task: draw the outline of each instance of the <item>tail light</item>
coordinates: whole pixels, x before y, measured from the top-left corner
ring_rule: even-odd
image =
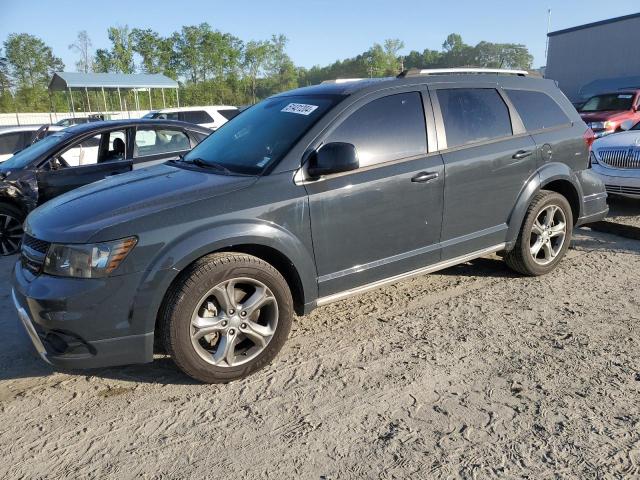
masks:
[[[591,128],[587,128],[583,135],[583,139],[588,149],[587,162],[587,168],[591,168],[592,164],[592,157],[595,158],[592,152],[592,146],[596,138],[595,134]]]
[[[583,139],[590,153],[594,141],[596,140],[596,136],[591,128],[587,128],[583,135]]]

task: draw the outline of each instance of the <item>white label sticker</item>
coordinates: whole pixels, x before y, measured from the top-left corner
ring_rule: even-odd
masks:
[[[627,94],[622,94],[618,95],[618,98],[623,99],[629,99],[633,97],[633,95]]]
[[[291,113],[300,114],[305,116],[310,114],[319,107],[315,105],[295,103],[290,103],[280,111]]]

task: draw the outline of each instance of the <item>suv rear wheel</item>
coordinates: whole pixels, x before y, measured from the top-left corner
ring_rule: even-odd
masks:
[[[514,248],[505,257],[507,265],[514,270],[524,275],[537,276],[545,274],[553,270],[563,257],[568,249],[571,239],[573,227],[573,220],[571,207],[565,197],[555,192],[542,190],[534,198],[529,207]]]
[[[248,255],[235,253],[219,253],[203,257],[186,270],[169,292],[164,304],[161,316],[161,330],[166,351],[171,355],[178,367],[191,377],[207,383],[223,383],[245,377],[270,363],[280,350],[288,337],[293,317],[293,301],[286,281],[276,269],[259,258]]]

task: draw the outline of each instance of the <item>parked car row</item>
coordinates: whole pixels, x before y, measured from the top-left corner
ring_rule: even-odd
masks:
[[[565,256],[575,226],[602,219],[607,212],[605,187],[589,163],[593,133],[552,81],[526,77],[526,71],[464,70],[408,71],[396,78],[333,82],[277,94],[243,112],[207,138],[192,125],[153,120],[124,123],[87,124],[54,134],[4,164],[9,189],[23,185],[11,175],[27,175],[29,208],[55,196],[29,214],[24,225],[24,239],[13,276],[13,300],[20,319],[41,357],[55,366],[78,368],[152,362],[155,344],[160,343],[184,372],[202,382],[226,382],[247,376],[271,362],[285,343],[294,315],[399,280],[452,266],[497,251],[512,269],[526,276],[551,272]],[[72,157],[66,151],[88,139],[95,139],[90,166],[85,165],[84,148]],[[148,159],[162,164],[123,173]],[[95,177],[103,180],[58,195]],[[181,147],[170,148],[177,138]]]

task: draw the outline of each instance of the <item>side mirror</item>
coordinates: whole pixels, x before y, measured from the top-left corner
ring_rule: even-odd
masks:
[[[635,122],[632,120],[626,120],[621,123],[619,128],[624,131],[628,131],[629,130],[634,126]]]
[[[307,171],[311,177],[316,178],[325,175],[350,171],[359,168],[359,163],[357,153],[355,146],[349,143],[338,142],[334,142],[323,145],[318,151],[313,153],[309,159],[309,164]]]

